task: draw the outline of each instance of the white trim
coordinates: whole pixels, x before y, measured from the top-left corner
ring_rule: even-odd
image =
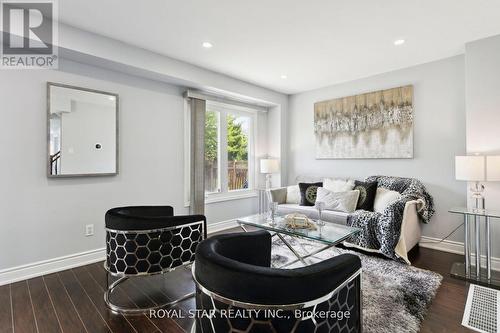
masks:
[[[227,193],[207,194],[206,197],[205,204],[211,204],[215,203],[228,201],[246,199],[251,198],[255,198],[259,195],[256,190],[242,190],[240,194],[239,191],[231,191]],[[184,207],[187,208],[190,206],[190,201],[184,202]]]
[[[439,241],[441,239],[424,236],[422,236],[419,245],[420,247],[432,249],[440,251],[462,255],[464,255],[464,247],[462,242],[451,241],[447,240]],[[500,271],[500,258],[496,257],[492,257],[491,262],[492,270]],[[486,267],[486,256],[481,254],[481,267]],[[475,255],[473,252],[471,255],[471,260],[475,263]]]
[[[219,151],[219,173],[220,193],[207,193],[206,196],[205,204],[254,197],[258,196],[256,192],[252,194],[251,191],[256,191],[259,174],[257,168],[258,162],[256,152],[258,129],[258,119],[257,115],[259,111],[253,108],[240,107],[233,105],[226,105],[215,102],[210,102],[207,106],[207,108],[219,113],[219,121],[218,129],[219,133],[219,142],[218,147]],[[227,123],[220,120],[226,118],[227,113],[237,114],[250,118],[248,149],[248,189],[229,191],[227,188],[227,173],[220,171],[226,169],[221,167],[223,165],[228,165],[227,156],[221,149],[227,146]],[[185,98],[184,101],[184,191],[184,208],[190,207],[190,161],[190,151],[191,147],[190,142],[190,121],[190,116],[189,99]],[[236,193],[245,191],[247,193]]]
[[[0,270],[0,286],[57,272],[106,260],[105,248],[91,250],[82,252],[41,261]],[[214,233],[237,227],[236,219],[228,220],[210,224],[207,227],[208,234]]]
[[[250,113],[252,114],[256,114],[263,111],[259,109],[254,107],[248,106],[240,106],[228,103],[226,103],[218,101],[207,100],[208,104],[212,106],[215,110],[219,111],[223,111],[233,113],[237,113],[241,114],[246,115]]]
[[[105,260],[105,248],[100,248],[92,250],[73,254],[50,259],[36,262],[6,269],[0,270],[0,286],[3,285],[52,273],[64,270],[89,264]]]
[[[211,234],[238,227],[238,222],[237,224],[236,219],[229,219],[231,220],[227,220],[209,224],[207,227],[207,234]]]
[[[234,107],[238,107],[243,109],[247,109],[260,112],[268,112],[268,110],[271,105],[266,103],[264,104],[253,99],[241,97],[229,96],[227,93],[223,94],[212,92],[189,89],[184,93],[184,98],[193,98],[200,99],[212,102],[225,104],[229,104]]]
[[[93,263],[105,260],[105,247],[46,260],[23,265],[6,269],[0,270],[0,286],[3,285],[60,271]],[[424,248],[428,248],[445,252],[463,255],[463,243],[454,241],[445,240],[441,242],[438,238],[422,236],[419,245]],[[208,234],[211,234],[237,227],[236,219],[231,219],[223,221],[209,224],[207,227]],[[256,193],[246,193],[245,196],[240,195],[229,198],[221,198],[221,201],[255,197]],[[492,257],[492,269],[500,271],[500,258]],[[482,259],[482,264],[485,268],[485,257],[483,254]]]
[[[445,252],[463,255],[464,251],[463,243],[461,242],[452,241],[448,240],[444,240],[440,242],[441,239],[424,236],[422,236],[418,246],[425,248],[428,248]]]
[[[228,125],[226,120],[228,114],[237,115],[248,118],[249,120],[248,147],[248,190],[253,190],[256,186],[256,182],[254,178],[254,173],[256,164],[255,147],[255,138],[257,126],[257,112],[252,109],[239,108],[234,106],[211,102],[207,102],[206,111],[217,112],[219,116],[218,127],[219,132],[218,145],[219,154],[218,158],[219,170],[218,180],[220,193],[226,195],[231,192],[228,188],[228,174],[227,172],[229,164],[227,153],[228,147],[227,137]]]
[[[253,198],[258,196],[256,191],[254,190],[242,190],[240,191],[231,191],[223,193],[211,194],[207,194],[205,202],[206,202],[206,204],[235,200],[243,199],[248,198]]]

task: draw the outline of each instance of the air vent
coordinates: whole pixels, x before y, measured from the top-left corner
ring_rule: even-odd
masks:
[[[462,321],[462,325],[475,331],[487,333],[494,333],[499,332],[498,326],[500,310],[499,308],[500,302],[500,292],[494,289],[493,289],[471,284],[469,288],[468,296]]]

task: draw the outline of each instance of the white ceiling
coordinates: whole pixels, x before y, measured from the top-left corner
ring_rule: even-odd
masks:
[[[465,42],[500,34],[500,0],[494,0],[288,0],[150,0],[146,1],[116,0],[59,0],[59,15],[62,22],[206,68],[285,93],[295,93],[427,62],[463,53]],[[401,38],[407,40],[403,46],[395,47],[393,41]],[[205,50],[201,45],[203,41],[210,41],[215,46]],[[286,74],[288,79],[281,79],[281,74]]]

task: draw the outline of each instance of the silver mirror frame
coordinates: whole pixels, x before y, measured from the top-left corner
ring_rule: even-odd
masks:
[[[117,176],[119,173],[119,110],[120,106],[118,94],[109,92],[85,88],[69,85],[52,82],[47,82],[46,89],[47,97],[46,95],[47,105],[46,121],[47,133],[46,156],[47,162],[46,167],[47,178],[62,178],[85,177]],[[95,173],[75,174],[53,175],[51,172],[50,140],[50,112],[51,108],[50,97],[50,87],[59,87],[106,95],[115,97],[116,103],[116,136],[115,173]]]

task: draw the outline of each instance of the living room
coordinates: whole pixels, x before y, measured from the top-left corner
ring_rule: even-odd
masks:
[[[499,230],[494,221],[500,217],[500,142],[498,138],[500,69],[500,5],[494,1],[481,2],[441,0],[412,3],[385,0],[376,4],[368,1],[332,2],[155,1],[142,6],[123,1],[44,0],[37,4],[6,0],[1,2],[2,32],[0,78],[2,168],[1,213],[3,240],[0,244],[0,332],[230,332],[363,332],[496,332],[500,263]]]

